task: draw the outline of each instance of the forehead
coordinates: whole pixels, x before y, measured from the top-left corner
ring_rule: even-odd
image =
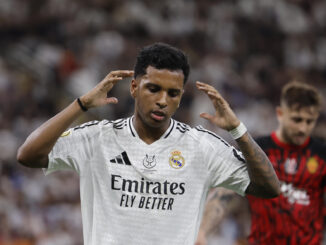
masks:
[[[288,115],[290,117],[297,117],[309,119],[314,119],[318,118],[319,114],[319,111],[317,107],[315,106],[308,106],[299,108],[295,107],[291,107],[284,106],[284,113]]]
[[[176,70],[172,71],[167,69],[157,69],[151,66],[148,66],[146,70],[146,74],[141,77],[141,79],[146,85],[146,83],[150,83],[158,85],[162,87],[176,88],[181,89],[183,88],[184,75],[182,70]]]

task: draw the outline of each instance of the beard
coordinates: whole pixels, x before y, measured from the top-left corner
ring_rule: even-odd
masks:
[[[309,137],[302,133],[291,133],[283,129],[282,132],[283,137],[286,142],[287,143],[293,145],[298,145],[296,146],[302,145],[305,141]]]

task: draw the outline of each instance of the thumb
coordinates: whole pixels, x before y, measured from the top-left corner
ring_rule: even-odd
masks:
[[[117,104],[118,103],[118,99],[115,97],[110,97],[106,99],[106,103],[109,104]]]
[[[200,116],[201,117],[207,120],[212,121],[214,117],[211,115],[207,113],[201,113]]]

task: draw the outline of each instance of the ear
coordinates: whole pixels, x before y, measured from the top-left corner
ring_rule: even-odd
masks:
[[[135,80],[137,79],[132,79],[130,86],[130,92],[132,97],[135,98],[136,96],[136,92],[138,88],[138,81]]]
[[[282,118],[283,114],[283,110],[281,106],[277,106],[276,109],[276,115],[279,122]]]

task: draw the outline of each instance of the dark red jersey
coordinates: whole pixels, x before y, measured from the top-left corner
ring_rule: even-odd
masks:
[[[251,233],[249,237],[249,243],[262,245],[266,244],[271,245],[312,245],[321,244],[323,223],[323,196],[326,180],[326,146],[324,142],[310,137],[302,146],[293,146],[285,144],[279,141],[274,132],[272,135],[257,139],[257,142],[268,156],[272,164],[281,183],[281,190],[282,194],[279,197],[271,199],[263,199],[248,195],[252,220]]]

